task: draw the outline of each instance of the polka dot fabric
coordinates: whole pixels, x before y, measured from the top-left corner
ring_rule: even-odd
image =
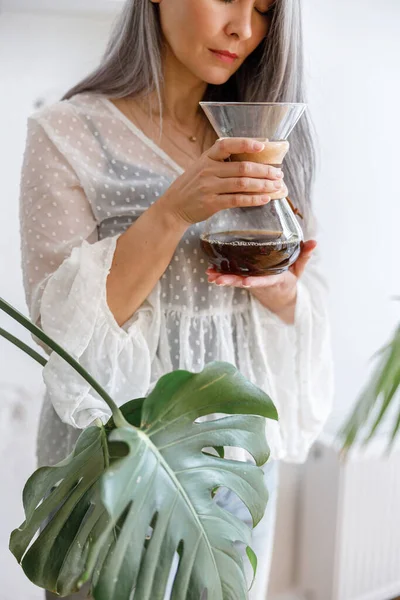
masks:
[[[285,325],[245,290],[209,285],[205,274],[207,263],[198,243],[204,224],[190,227],[179,244],[169,266],[148,298],[126,324],[119,328],[107,304],[106,283],[118,237],[154,202],[160,197],[183,171],[178,165],[136,127],[106,97],[96,94],[80,94],[69,100],[45,108],[30,117],[21,181],[20,209],[22,265],[27,302],[32,320],[41,325],[44,331],[70,352],[98,381],[120,405],[130,399],[146,395],[162,375],[178,368],[197,372],[213,360],[227,361],[236,365],[244,375],[271,395],[280,413],[280,423],[267,423],[266,431],[273,458],[302,462],[330,412],[332,394],[332,367],[324,285],[316,264],[311,264],[299,285],[296,321],[294,327]],[[55,354],[51,354],[43,372],[47,391],[42,412],[38,449],[39,464],[53,464],[69,452],[80,430],[99,418],[105,421],[110,412],[99,396]],[[244,453],[233,447],[226,452],[229,458],[244,459]]]

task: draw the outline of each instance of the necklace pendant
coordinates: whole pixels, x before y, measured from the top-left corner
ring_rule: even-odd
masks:
[[[197,142],[197,137],[195,136],[190,136],[189,139],[189,141],[194,143]]]

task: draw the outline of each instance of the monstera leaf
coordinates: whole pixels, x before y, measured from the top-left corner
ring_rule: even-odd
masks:
[[[260,466],[267,461],[269,453],[265,435],[265,418],[277,419],[276,411],[268,396],[249,382],[231,365],[224,363],[211,363],[199,374],[179,371],[163,376],[147,399],[133,400],[120,409],[77,363],[49,338],[18,313],[18,320],[46,344],[61,355],[95,386],[114,413],[106,427],[100,423],[83,431],[71,455],[56,466],[38,469],[27,482],[23,496],[26,520],[11,536],[10,548],[32,582],[63,596],[76,592],[85,582],[90,581],[95,600],[130,600],[133,596],[142,600],[163,600],[174,559],[177,570],[171,594],[172,599],[244,600],[248,595],[242,556],[235,542],[250,545],[251,532],[242,521],[216,504],[214,494],[219,487],[228,487],[247,505],[255,526],[263,516],[268,498]],[[222,449],[228,446],[242,447],[253,456],[255,464],[224,459]],[[226,415],[216,420],[198,422],[199,418],[214,413]],[[0,306],[16,319],[15,310],[1,302]],[[26,351],[24,343],[8,338]],[[248,557],[255,563],[253,552],[248,547]]]
[[[108,518],[100,498],[100,478],[106,467],[107,442],[103,430],[99,427],[90,427],[82,433],[71,455],[54,467],[45,467],[38,469],[28,480],[23,491],[23,499],[26,521],[11,534],[10,549],[22,566],[25,573],[34,584],[64,596],[78,590],[78,583],[82,574],[82,568],[85,563],[84,549],[81,540],[86,540],[85,533],[89,525],[90,531],[99,517]],[[42,527],[39,537],[32,544],[33,538]],[[86,522],[89,513],[91,523]]]

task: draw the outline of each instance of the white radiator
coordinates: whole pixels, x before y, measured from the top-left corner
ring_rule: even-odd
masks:
[[[389,600],[400,595],[400,451],[396,450],[390,457],[382,457],[382,445],[378,443],[364,454],[354,453],[344,463],[340,461],[338,449],[328,440],[315,445],[305,469],[299,518],[300,523],[297,578],[300,594],[307,600]]]

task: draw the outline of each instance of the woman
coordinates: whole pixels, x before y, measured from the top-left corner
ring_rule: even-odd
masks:
[[[269,488],[275,490],[276,461],[302,462],[323,425],[331,406],[331,361],[324,285],[318,271],[310,205],[314,160],[308,119],[304,117],[293,134],[284,175],[294,201],[306,218],[303,224],[308,240],[290,272],[270,277],[246,278],[219,275],[208,268],[198,245],[204,221],[219,210],[235,206],[258,206],[267,203],[275,190],[287,191],[281,170],[254,163],[241,164],[225,161],[232,153],[261,150],[263,146],[251,140],[230,139],[220,142],[197,104],[203,99],[234,101],[303,101],[300,0],[143,0],[128,0],[100,66],[65,96],[64,100],[30,117],[21,191],[22,246],[25,288],[32,319],[79,360],[120,405],[133,397],[143,397],[162,374],[181,368],[197,372],[213,359],[235,363],[242,373],[271,395],[280,413],[280,423],[267,423],[267,433],[272,459],[265,469]],[[55,464],[69,452],[80,430],[99,418],[106,421],[110,413],[102,401],[58,356],[51,355],[44,371],[47,392],[41,416],[38,449],[39,464]],[[275,509],[274,492],[265,517],[254,532],[253,547],[259,558],[258,574],[249,598],[259,600],[266,597]],[[231,491],[219,490],[218,502],[246,520],[245,511]],[[226,456],[238,459],[246,458],[233,447]]]

